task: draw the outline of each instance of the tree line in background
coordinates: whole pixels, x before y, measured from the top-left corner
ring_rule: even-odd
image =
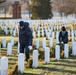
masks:
[[[58,11],[61,15],[61,17],[63,12],[67,17],[69,14],[76,14],[76,0],[53,0],[53,7],[54,11]]]
[[[34,19],[48,19],[52,17],[53,15],[52,16],[52,11],[56,11],[60,13],[62,17],[62,13],[64,13],[66,16],[70,14],[76,14],[76,7],[75,9],[76,4],[76,0],[19,0],[17,1],[21,1],[20,2],[22,5],[22,11],[26,11],[26,10],[33,15],[32,16],[31,18]],[[13,2],[17,0],[0,0],[0,12],[4,11],[5,15],[7,13],[13,14],[12,13],[11,9],[12,10],[11,4],[12,6],[12,3],[15,3]]]
[[[21,8],[24,10],[28,9],[26,10],[30,11],[28,12],[32,14],[32,17],[30,18],[35,19],[47,19],[52,17],[53,16],[51,10],[51,4],[50,0],[19,0],[23,7]],[[4,9],[5,14],[7,13],[5,12],[12,13],[11,9],[12,10],[11,4],[14,3],[15,0],[6,0],[5,2],[1,3],[1,5],[0,7],[3,9]],[[31,5],[30,3],[31,1]],[[26,6],[27,8],[25,8]],[[29,1],[29,2],[28,3],[28,1]],[[28,6],[29,7],[27,7],[27,6]],[[10,7],[10,8],[9,9],[9,7]]]

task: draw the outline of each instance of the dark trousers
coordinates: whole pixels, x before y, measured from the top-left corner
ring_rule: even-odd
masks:
[[[25,50],[26,56],[26,61],[28,61],[29,57],[29,50],[28,45],[20,45],[20,53],[24,53],[24,49]]]

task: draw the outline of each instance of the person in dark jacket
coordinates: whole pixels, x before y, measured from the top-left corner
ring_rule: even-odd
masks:
[[[61,32],[60,30],[59,37],[59,42],[62,43],[67,44],[68,42],[68,32],[67,32],[65,27],[63,25],[62,30]]]
[[[29,27],[29,23],[28,22],[20,21],[19,24],[19,37],[20,49],[20,53],[24,53],[24,49],[25,49],[26,55],[26,60],[27,62],[30,57],[29,54],[29,48],[31,51],[32,47],[32,40],[33,38],[32,33]]]

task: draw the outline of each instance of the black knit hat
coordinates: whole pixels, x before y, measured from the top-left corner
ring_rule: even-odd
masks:
[[[20,21],[19,24],[20,27],[25,25],[24,21]]]
[[[66,31],[66,29],[63,25],[62,30],[62,31]]]

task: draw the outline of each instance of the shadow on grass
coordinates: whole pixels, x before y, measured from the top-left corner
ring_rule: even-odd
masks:
[[[71,63],[74,64],[76,64],[76,61],[72,60],[74,61],[66,60],[60,60],[60,62],[70,63],[69,64]]]
[[[76,64],[76,61],[73,59],[76,59],[76,57],[72,57],[68,59],[62,59],[58,61],[56,60],[51,60],[51,62],[56,62],[54,63],[59,62],[63,63],[61,62],[68,63]]]
[[[10,62],[7,64],[14,65],[17,63],[15,62]]]
[[[41,74],[36,74],[28,73],[24,73],[20,75],[39,75]]]
[[[66,70],[61,69],[57,69],[55,66],[55,68],[43,67],[39,67],[38,69],[46,70],[52,72],[50,71],[56,72],[54,71],[59,72],[60,72],[64,73],[62,72],[67,73],[75,74],[76,75],[76,71]]]
[[[65,66],[70,67],[75,67],[76,69],[76,65],[72,65],[68,64],[70,65],[66,64],[52,64],[54,65],[63,66],[67,67]]]

